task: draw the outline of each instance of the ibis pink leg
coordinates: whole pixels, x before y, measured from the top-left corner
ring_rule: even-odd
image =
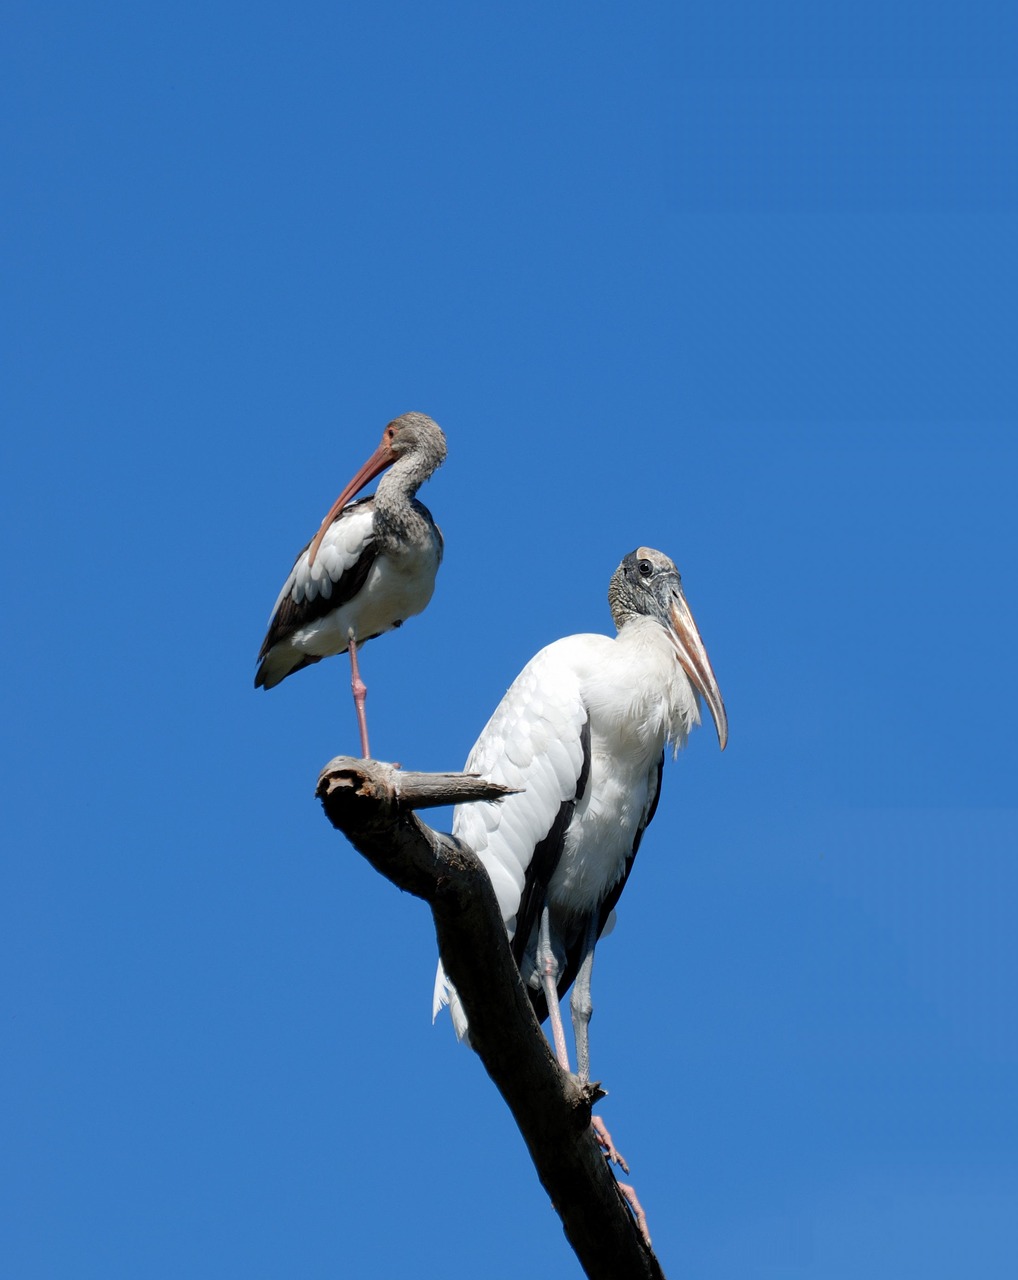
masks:
[[[362,758],[370,759],[370,752],[366,720],[365,703],[367,690],[360,676],[357,658],[357,644],[351,629],[348,636],[349,642],[349,652],[352,672],[351,685],[356,711],[360,735]]]

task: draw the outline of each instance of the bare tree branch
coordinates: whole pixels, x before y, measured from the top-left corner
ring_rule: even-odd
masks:
[[[542,1183],[563,1223],[565,1233],[589,1280],[665,1280],[658,1261],[642,1238],[590,1128],[591,1107],[603,1094],[597,1085],[584,1086],[560,1069],[539,1026],[510,951],[506,931],[488,875],[472,851],[448,835],[433,830],[417,818],[413,809],[497,798],[509,791],[473,775],[408,773],[381,762],[337,756],[321,772],[316,791],[331,822],[378,871],[398,887],[430,903],[445,970],[456,987],[469,1019],[471,1043],[513,1114]]]

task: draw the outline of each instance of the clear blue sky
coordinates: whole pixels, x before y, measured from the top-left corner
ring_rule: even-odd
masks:
[[[643,542],[676,558],[729,708],[732,741],[722,756],[709,724],[666,772],[663,800],[595,972],[594,1071],[611,1091],[603,1111],[632,1168],[670,1277],[1009,1278],[1018,1274],[1016,626],[1018,22],[1005,4],[453,5],[126,5],[16,4],[7,10],[1,96],[4,307],[0,520],[6,585],[2,769],[0,1254],[11,1277],[562,1277],[578,1273],[512,1123],[474,1056],[429,1017],[435,946],[428,910],[378,878],[327,824],[312,793],[319,768],[357,743],[344,662],[328,662],[256,695],[253,664],[269,610],[293,556],[393,415],[423,409],[447,429],[450,459],[422,494],[446,532],[447,556],[429,612],[364,651],[374,750],[411,768],[457,768],[510,679],[540,646],[569,632],[610,629],[605,586],[621,556]]]

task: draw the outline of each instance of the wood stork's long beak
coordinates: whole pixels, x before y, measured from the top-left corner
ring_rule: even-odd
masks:
[[[670,610],[672,635],[681,665],[694,686],[706,701],[715,724],[720,746],[723,751],[729,738],[727,716],[721,694],[702,640],[691,611],[681,590],[674,591]]]
[[[380,444],[345,487],[324,518],[316,535],[309,547],[308,558],[309,568],[313,565],[317,551],[326,532],[345,505],[371,480],[396,461],[398,455],[391,447],[387,430]]]

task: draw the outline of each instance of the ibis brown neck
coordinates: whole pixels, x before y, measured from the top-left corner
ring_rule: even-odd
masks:
[[[386,552],[398,549],[399,545],[424,546],[431,540],[430,521],[420,504],[413,501],[420,487],[434,472],[444,459],[445,451],[423,441],[416,448],[401,455],[379,481],[374,497],[375,533]]]

